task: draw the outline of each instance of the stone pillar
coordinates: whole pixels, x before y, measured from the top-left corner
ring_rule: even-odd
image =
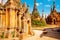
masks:
[[[9,30],[9,36],[8,34],[9,38],[11,38],[11,30],[15,30],[14,29],[16,25],[16,13],[14,8],[7,8],[6,13],[6,27],[7,25],[6,29],[10,29]],[[7,30],[7,31],[8,31],[8,30]]]
[[[10,30],[14,30],[15,38],[16,36],[16,25],[17,27],[16,22],[17,18],[16,20],[17,15],[14,8],[10,8],[10,28],[13,28]],[[11,35],[11,34],[10,33],[10,35]]]
[[[23,23],[24,27],[23,25],[23,39],[25,39],[28,35],[28,27],[27,20],[24,15]]]
[[[27,21],[24,17],[24,31],[27,35],[28,33],[28,26]]]
[[[15,27],[15,22],[16,18],[15,20],[16,15],[15,10],[11,8],[10,9],[10,27],[13,28]]]
[[[21,23],[22,19],[21,21],[22,14],[23,13],[19,12],[18,22],[18,26],[21,32]]]
[[[18,22],[17,24],[18,18],[17,14],[18,10],[15,9],[16,16],[15,17],[16,21],[15,19],[16,24],[15,22],[15,27],[18,27]]]
[[[15,22],[14,33],[15,38],[17,36],[17,32],[18,22],[18,18],[17,13],[18,15],[18,11],[19,10],[15,9]]]
[[[3,20],[2,18],[3,24],[3,28],[7,27],[5,26],[6,24],[5,25],[6,21],[6,15],[4,9],[3,12]]]
[[[28,29],[28,33],[29,35],[33,35],[33,33],[31,25],[31,21],[30,17],[28,21],[27,19]]]
[[[32,31],[31,22],[31,18],[29,21],[29,27],[28,25],[29,31],[27,32],[31,35],[32,35]]]
[[[0,22],[0,27],[2,27],[2,10],[0,10],[1,21]]]
[[[1,9],[0,11],[0,28],[1,26]]]
[[[6,26],[5,29],[5,33],[4,37],[7,38],[9,38],[9,34],[10,28],[10,11],[9,13],[10,9],[8,8],[6,8],[6,17],[5,15],[6,19],[5,23],[6,21],[5,26]]]
[[[9,18],[10,20],[9,16],[10,18],[9,13],[10,10],[6,8],[6,30],[8,26],[9,28]]]

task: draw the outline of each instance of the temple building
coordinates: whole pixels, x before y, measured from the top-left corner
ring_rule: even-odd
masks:
[[[36,0],[34,0],[34,6],[32,14],[32,20],[40,20],[40,16],[39,13],[37,9]]]
[[[46,19],[46,23],[48,24],[59,25],[60,23],[60,12],[57,12],[56,7],[56,3],[57,2],[53,1],[53,9],[51,5],[51,11],[49,16],[48,14],[48,17]]]
[[[4,29],[2,30],[4,33],[4,37],[7,38],[12,38],[12,36],[17,37],[21,35],[19,34],[23,34],[23,36],[30,35],[32,35],[31,22],[31,16],[29,10],[29,6],[28,8],[25,2],[22,6],[22,4],[20,0],[6,0],[8,1],[4,4],[3,5],[3,0],[2,0],[0,4],[0,28]],[[13,35],[13,33],[14,33],[14,34]]]

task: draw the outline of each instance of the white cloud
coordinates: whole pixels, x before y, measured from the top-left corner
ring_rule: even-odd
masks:
[[[41,3],[36,3],[37,6],[39,6],[43,4],[44,3],[39,2]]]
[[[39,3],[36,3],[37,6],[39,6]]]
[[[45,5],[45,7],[50,7],[49,3],[48,5]]]

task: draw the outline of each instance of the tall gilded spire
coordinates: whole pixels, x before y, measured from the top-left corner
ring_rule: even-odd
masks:
[[[37,9],[36,3],[36,0],[34,0],[34,6],[33,11],[37,11],[35,12],[39,11]]]
[[[52,7],[51,5],[50,10],[52,13]]]
[[[34,3],[36,3],[36,0],[34,0]]]
[[[32,20],[36,19],[34,20],[40,20],[40,15],[37,9],[36,2],[36,0],[34,0],[34,6],[32,14],[33,19],[32,17]]]
[[[53,10],[56,10],[56,4],[55,0],[53,0]]]
[[[34,0],[34,9],[37,9],[36,2],[36,0]]]

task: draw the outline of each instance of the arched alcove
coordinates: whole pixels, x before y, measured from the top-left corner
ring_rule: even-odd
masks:
[[[54,18],[53,22],[54,20],[54,24],[56,24],[55,20],[56,21]]]
[[[53,24],[56,24],[56,18],[53,19]]]
[[[28,20],[27,23],[28,24],[31,22]]]

